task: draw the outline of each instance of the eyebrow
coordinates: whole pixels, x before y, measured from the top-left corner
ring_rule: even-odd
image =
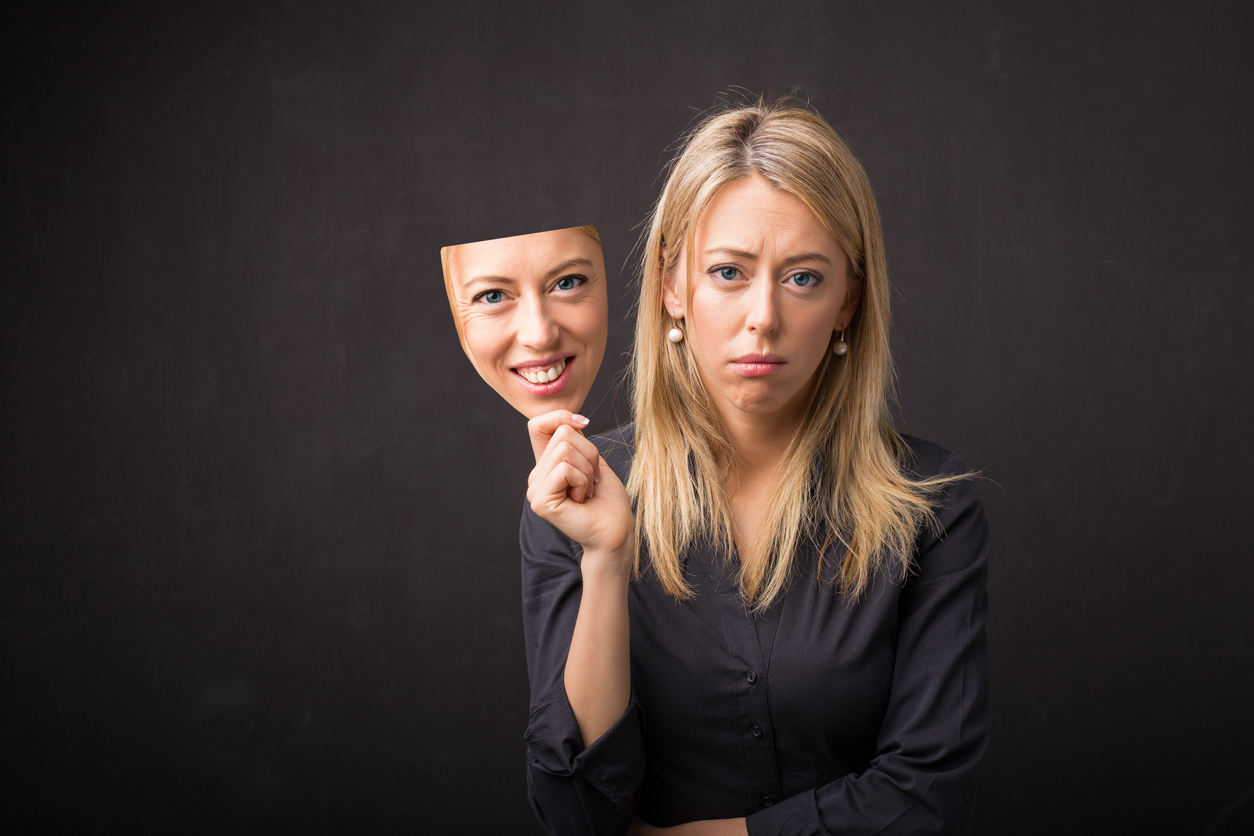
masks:
[[[488,276],[478,276],[471,279],[464,285],[464,289],[473,294],[475,288],[484,284],[513,286],[518,283],[516,279],[504,276]],[[589,258],[577,257],[566,261],[552,268],[545,273],[544,280],[546,281],[574,267],[583,267],[589,269],[595,269],[595,264]]]
[[[590,269],[595,269],[595,264],[589,259],[581,257],[577,257],[569,260],[552,268],[546,273],[545,278],[549,279],[574,267],[584,267]]]
[[[704,250],[704,255],[724,254],[749,260],[757,260],[757,254],[729,247],[716,247]],[[785,258],[783,264],[788,265],[808,260],[819,261],[830,266],[832,262],[828,257],[818,252],[808,252]]]
[[[476,288],[482,285],[489,285],[496,286],[503,285],[512,286],[516,284],[515,280],[511,278],[503,276],[489,276],[478,276],[469,280],[462,286],[463,290],[473,296]]]

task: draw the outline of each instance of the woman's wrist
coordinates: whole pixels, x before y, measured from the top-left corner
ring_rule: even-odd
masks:
[[[601,549],[585,550],[581,559],[580,566],[585,583],[600,581],[623,582],[629,581],[634,567],[634,540],[630,540],[617,549]]]

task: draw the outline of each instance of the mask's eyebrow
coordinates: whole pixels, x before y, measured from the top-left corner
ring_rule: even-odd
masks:
[[[478,287],[484,285],[513,287],[518,284],[516,279],[506,276],[483,275],[470,278],[463,286],[464,290],[472,293]],[[589,258],[577,257],[558,264],[547,271],[543,277],[546,281],[572,268],[580,267],[592,270],[597,266]]]
[[[546,281],[574,267],[582,267],[591,270],[595,270],[595,263],[589,259],[582,257],[577,257],[566,261],[554,267],[547,272],[545,276]]]
[[[503,286],[512,287],[518,283],[512,278],[504,276],[496,276],[488,275],[486,276],[477,276],[468,280],[461,286],[463,291],[472,297],[475,293],[476,289],[482,286],[486,286],[499,287]]]

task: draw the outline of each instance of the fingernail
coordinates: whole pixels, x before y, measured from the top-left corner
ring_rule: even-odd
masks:
[[[594,483],[599,484],[601,477],[601,471],[598,465],[594,470]]]
[[[577,414],[572,416],[573,422],[581,426],[585,426],[589,423],[589,419],[587,417]]]

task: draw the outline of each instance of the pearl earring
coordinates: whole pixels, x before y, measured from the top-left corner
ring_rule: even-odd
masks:
[[[835,354],[839,356],[843,356],[847,354],[849,350],[849,346],[844,340],[844,329],[842,329],[839,339],[833,348]]]
[[[669,329],[668,338],[672,343],[680,343],[684,338],[684,332],[677,327]]]

